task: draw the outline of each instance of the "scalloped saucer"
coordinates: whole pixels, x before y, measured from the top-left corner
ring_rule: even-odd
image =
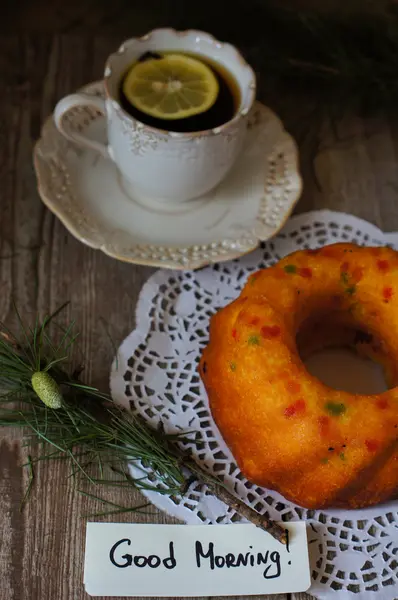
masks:
[[[236,258],[251,251],[278,232],[292,211],[301,193],[302,184],[298,169],[298,154],[294,140],[284,129],[282,123],[270,109],[257,102],[249,121],[245,148],[230,173],[214,190],[199,198],[180,205],[160,203],[152,199],[129,196],[123,186],[123,182],[114,164],[93,151],[83,149],[70,142],[58,132],[51,116],[46,122],[34,151],[34,164],[38,181],[39,194],[46,205],[80,241],[115,258],[132,263],[176,269],[195,269],[208,264]],[[104,141],[106,137],[106,120],[95,108],[79,107],[70,111],[66,116],[65,127],[86,131],[95,139]],[[95,82],[84,87],[82,91],[95,95],[103,95],[103,82]]]

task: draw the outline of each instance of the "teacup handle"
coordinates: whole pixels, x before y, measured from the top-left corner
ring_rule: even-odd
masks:
[[[97,96],[81,93],[77,93],[66,96],[57,103],[54,112],[54,120],[57,128],[66,138],[75,143],[84,147],[98,152],[106,158],[111,158],[108,149],[107,145],[96,141],[83,134],[66,130],[63,123],[63,118],[66,113],[73,108],[79,106],[93,106],[106,116],[106,107],[105,100]]]

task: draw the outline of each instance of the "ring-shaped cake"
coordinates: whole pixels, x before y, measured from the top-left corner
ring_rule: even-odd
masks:
[[[316,250],[297,251],[275,265],[251,275],[239,298],[219,311],[211,320],[209,343],[202,354],[199,370],[208,394],[211,410],[218,427],[244,475],[252,482],[279,492],[288,499],[306,508],[340,507],[355,508],[368,506],[396,497],[398,493],[398,316],[398,253],[388,248],[366,248],[348,244],[336,244]],[[331,388],[309,373],[303,362],[310,354],[325,347],[348,347],[382,365],[389,390],[378,394],[361,395]]]

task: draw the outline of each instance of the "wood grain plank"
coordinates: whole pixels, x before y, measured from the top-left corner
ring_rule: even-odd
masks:
[[[22,112],[21,103],[26,91],[15,73],[0,64],[0,79],[3,91],[0,104],[0,252],[0,321],[7,320],[18,274],[14,264],[26,253],[26,249],[20,245],[20,241],[13,238],[15,211],[14,199],[17,193],[16,165],[20,163],[20,147],[19,140],[22,127]],[[7,600],[13,600],[21,596],[22,588],[20,575],[22,570],[23,551],[25,538],[25,520],[19,509],[25,483],[21,465],[22,461],[18,433],[9,430],[1,432],[0,445],[0,520],[1,525],[0,548],[0,576],[3,597]],[[7,52],[10,62],[19,61],[22,53],[21,44],[15,39],[6,39],[1,46],[1,52]],[[3,58],[0,63],[5,63]]]
[[[19,508],[23,493],[23,479],[20,448],[18,442],[13,442],[11,434],[7,439],[2,439],[0,443],[0,503],[1,525],[0,552],[0,570],[2,597],[7,600],[22,598],[22,583],[20,575],[23,569],[23,549],[25,545],[25,536],[24,519],[20,512]]]

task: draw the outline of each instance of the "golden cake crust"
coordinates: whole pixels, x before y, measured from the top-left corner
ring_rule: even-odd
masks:
[[[310,508],[335,507],[358,508],[382,502],[396,496],[398,489],[398,338],[398,253],[388,248],[364,248],[349,244],[337,244],[314,251],[299,251],[286,257],[274,266],[251,275],[238,299],[219,311],[211,320],[209,343],[202,355],[199,369],[208,394],[212,415],[244,475],[254,483],[275,490],[299,505]],[[318,348],[346,345],[382,364],[391,389],[381,394],[369,395],[352,394],[330,388],[308,373],[301,359]]]

